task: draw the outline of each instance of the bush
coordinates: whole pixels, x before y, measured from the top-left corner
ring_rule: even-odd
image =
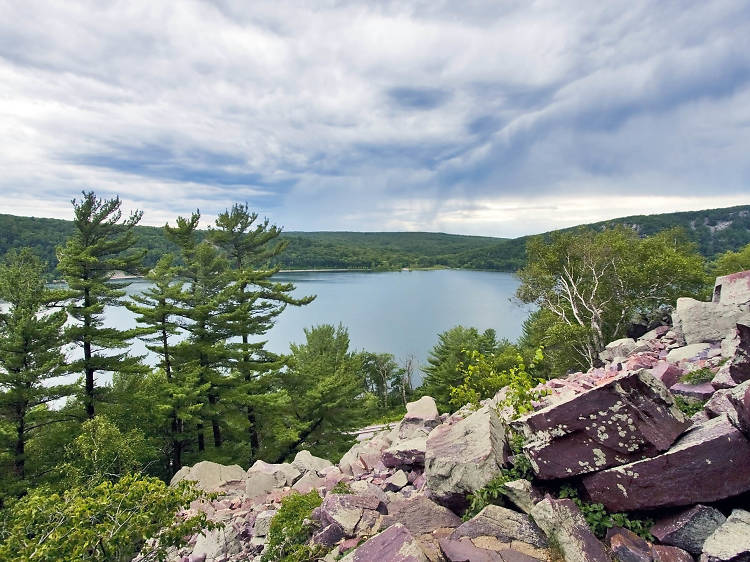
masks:
[[[186,544],[188,537],[202,530],[216,528],[216,524],[207,521],[204,513],[181,521],[175,521],[175,514],[196,499],[210,497],[186,482],[172,488],[157,478],[128,474],[116,482],[104,481],[93,487],[74,487],[60,494],[44,488],[37,489],[4,510],[0,519],[0,559],[37,561],[86,560],[129,561],[141,550],[145,560],[166,560],[168,549]]]
[[[307,545],[312,533],[312,529],[307,521],[315,508],[321,505],[322,500],[317,491],[313,490],[306,494],[294,493],[284,498],[280,508],[271,521],[268,536],[268,540],[261,561],[268,562],[274,561],[295,562],[313,561],[326,554],[326,549],[320,545]]]
[[[678,395],[674,395],[675,403],[677,407],[681,410],[686,417],[691,417],[702,410],[706,402],[695,399],[685,398]]]
[[[689,384],[696,385],[710,382],[715,377],[715,373],[708,367],[704,367],[689,372],[681,377],[680,381]]]

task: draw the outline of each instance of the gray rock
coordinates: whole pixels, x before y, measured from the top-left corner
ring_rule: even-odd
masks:
[[[514,504],[525,513],[529,515],[535,504],[543,499],[542,493],[538,490],[527,480],[520,479],[509,482],[504,485],[506,491],[505,495]]]
[[[245,471],[238,465],[232,465],[228,466],[219,464],[211,461],[201,461],[190,467],[183,467],[171,478],[170,485],[173,486],[183,480],[195,481],[198,488],[207,491],[222,491],[223,488],[234,483],[240,483],[244,481],[246,476]]]
[[[272,520],[276,513],[276,510],[266,510],[259,513],[256,518],[254,523],[253,532],[254,536],[264,537],[268,535],[269,528]]]
[[[734,304],[723,304],[719,302],[703,302],[690,298],[677,298],[676,308],[673,317],[673,322],[676,328],[681,331],[687,344],[692,344],[702,342],[719,342],[727,337],[733,337],[737,322],[747,323],[750,319],[750,313],[739,306]]]
[[[573,501],[569,499],[556,500],[548,497],[535,505],[531,515],[536,523],[546,534],[549,539],[558,545],[564,557],[566,562],[611,562],[611,558],[604,547],[592,533],[583,517]]]
[[[262,472],[253,472],[246,475],[245,492],[247,497],[252,498],[268,494],[272,490],[276,487],[276,479],[273,474]]]
[[[619,357],[624,358],[631,354],[638,345],[634,339],[630,338],[623,338],[609,343],[602,352],[599,353],[600,359],[605,362],[610,362]]]
[[[472,539],[481,536],[492,536],[503,542],[509,542],[517,540],[530,544],[538,548],[545,548],[548,543],[547,538],[539,527],[532,521],[528,515],[519,513],[506,508],[494,505],[488,505],[475,517],[459,526],[449,538],[456,540],[466,536]]]
[[[318,476],[316,472],[310,471],[300,478],[292,487],[292,489],[304,494],[309,492],[322,486],[325,484],[325,479]]]
[[[404,419],[411,420],[416,420],[424,422],[439,422],[439,413],[435,402],[433,398],[429,396],[424,396],[416,401],[406,404],[407,412]]]
[[[225,528],[206,531],[198,536],[194,545],[191,556],[198,560],[202,559],[208,562],[213,562],[239,553],[241,549],[241,542],[237,540],[238,536],[236,531],[231,525],[227,525]]]
[[[335,523],[341,526],[346,536],[350,537],[355,535],[355,531],[358,527],[366,512],[370,512],[369,517],[376,518],[380,515],[376,512],[380,504],[380,500],[374,496],[359,495],[351,494],[328,494],[324,499],[320,507],[320,518],[322,522],[329,524]]]
[[[708,562],[743,561],[750,560],[750,512],[739,509],[735,509],[723,524],[710,536],[704,541],[702,559]]]
[[[498,552],[491,551],[477,547],[472,543],[470,539],[456,540],[446,538],[439,541],[441,551],[445,557],[450,562],[504,562],[504,560]]]
[[[740,306],[746,308],[750,301],[750,271],[744,271],[716,278],[715,283],[713,297],[713,302],[718,302],[722,304],[731,304]]]
[[[281,464],[273,464],[267,463],[261,460],[257,460],[248,471],[248,474],[259,472],[270,474],[274,477],[275,487],[279,488],[292,485],[301,475],[301,471],[290,464],[285,463]]]
[[[396,492],[400,490],[405,487],[408,483],[408,478],[406,474],[403,470],[399,470],[387,479],[384,487],[385,491]]]
[[[675,363],[685,360],[693,359],[711,347],[709,343],[694,343],[692,344],[670,350],[666,358],[668,362]]]
[[[333,465],[331,462],[322,458],[313,456],[308,450],[302,450],[297,453],[292,463],[291,464],[302,473],[313,471],[319,476],[324,476],[324,469]]]
[[[347,483],[347,484],[354,494],[361,495],[374,496],[378,498],[381,503],[389,503],[385,491],[378,486],[365,480],[360,481],[355,481]]]
[[[461,525],[461,519],[448,509],[439,505],[422,495],[411,498],[392,502],[388,507],[388,515],[384,517],[383,524],[388,525],[399,523],[405,526],[415,536],[429,533],[438,528],[454,528]]]
[[[721,525],[726,521],[726,517],[719,511],[711,507],[703,505],[697,505],[689,509],[681,511],[671,516],[659,520],[651,527],[651,533],[663,544],[677,547],[696,555],[702,553],[704,541]]]
[[[342,456],[338,466],[343,474],[350,475],[357,477],[370,471],[382,460],[382,452],[391,445],[392,441],[389,431],[377,435],[368,441],[356,444],[346,453]]]
[[[427,439],[426,434],[399,442],[397,442],[383,452],[382,459],[386,467],[401,467],[420,466],[424,465]]]

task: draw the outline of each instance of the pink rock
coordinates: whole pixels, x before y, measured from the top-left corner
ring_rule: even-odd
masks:
[[[384,517],[384,524],[400,523],[406,527],[412,534],[416,536],[431,532],[440,527],[453,528],[458,527],[462,523],[461,519],[448,509],[439,505],[422,495],[419,495],[409,499],[391,502],[388,506],[388,515]]]
[[[694,562],[693,557],[687,552],[677,547],[660,545],[654,545],[652,549],[652,555],[655,562]]]
[[[627,361],[625,365],[626,370],[635,370],[643,368],[652,368],[658,361],[658,355],[646,352],[630,357]]]
[[[611,548],[617,560],[626,560],[630,562],[652,562],[651,552],[652,548],[650,543],[642,539],[630,531],[621,527],[613,527],[608,530],[606,536],[605,541]]]
[[[653,525],[650,531],[661,543],[685,550],[698,556],[702,551],[705,540],[721,525],[726,521],[726,517],[716,509],[705,505],[697,505],[690,508],[660,519]]]
[[[683,371],[676,365],[663,360],[654,365],[651,370],[651,374],[663,382],[665,386],[670,387],[678,382],[683,375]]]
[[[686,397],[703,401],[708,400],[714,393],[716,390],[710,382],[695,385],[684,383],[676,383],[670,387],[670,392]]]
[[[368,540],[345,559],[351,562],[382,562],[386,561],[401,562],[428,562],[428,559],[414,538],[404,526],[396,524]]]
[[[615,512],[689,505],[710,502],[734,496],[750,490],[750,470],[744,469],[750,459],[750,442],[729,420],[725,414],[690,429],[666,452],[658,456],[602,471],[585,477],[582,482],[592,501],[602,503],[610,511]]]
[[[477,547],[472,543],[470,539],[456,540],[446,538],[440,540],[439,544],[442,552],[449,562],[504,562],[504,559],[499,553]]]

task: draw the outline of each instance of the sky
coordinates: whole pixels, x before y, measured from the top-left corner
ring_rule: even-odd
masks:
[[[512,237],[621,216],[750,204],[750,3],[743,1],[488,1],[394,0],[266,2],[125,0],[109,2],[0,0],[0,213],[72,219],[71,199],[90,189],[103,197],[120,196],[125,210],[144,210],[142,224],[162,225],[199,208],[206,222],[235,202],[244,203],[285,230],[430,231]]]

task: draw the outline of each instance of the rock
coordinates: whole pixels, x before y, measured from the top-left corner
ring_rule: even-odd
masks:
[[[326,526],[319,531],[313,534],[312,540],[314,543],[332,547],[346,536],[342,527],[336,523],[333,523]]]
[[[338,465],[343,474],[352,475],[357,477],[370,471],[382,460],[382,451],[391,445],[392,441],[388,433],[381,433],[366,442],[354,445],[348,452],[344,454]]]
[[[713,534],[706,539],[703,546],[703,553],[700,560],[710,562],[721,562],[728,561],[747,562],[750,558],[750,512],[736,508],[723,524],[715,530]]]
[[[663,384],[644,370],[620,375],[606,383],[522,417],[512,423],[513,428],[522,432],[527,440],[524,449],[538,479],[557,479],[595,471],[655,455],[667,449],[690,424],[674,403],[674,399]]]
[[[710,343],[695,343],[670,350],[667,355],[666,360],[671,363],[676,363],[681,361],[693,359],[710,348]]]
[[[665,360],[656,364],[649,372],[656,378],[662,381],[667,388],[668,388],[677,383],[684,373],[679,367]]]
[[[220,558],[228,557],[239,553],[241,549],[241,543],[237,539],[237,532],[231,525],[221,529],[215,529],[199,534],[193,547],[191,557],[197,560],[201,560],[214,561]]]
[[[403,525],[395,524],[370,539],[342,559],[342,562],[383,562],[387,561],[400,562],[429,562],[427,558],[415,539]]]
[[[464,495],[475,491],[487,484],[508,461],[508,448],[505,436],[505,428],[494,409],[484,406],[464,419],[453,424],[446,422],[434,429],[427,439],[425,463],[426,488],[432,496],[442,503],[462,503]]]
[[[658,339],[665,335],[670,330],[670,326],[663,325],[657,327],[638,338],[639,341],[648,341]]]
[[[315,471],[310,471],[305,474],[291,487],[293,489],[300,493],[304,494],[325,485],[325,479],[318,476]]]
[[[399,470],[386,480],[384,488],[386,492],[387,491],[396,492],[400,490],[408,484],[408,478],[406,474],[403,470]]]
[[[547,547],[548,542],[546,537],[540,528],[532,521],[528,515],[519,513],[506,508],[494,505],[488,505],[478,514],[470,520],[465,522],[458,527],[451,536],[452,539],[459,539],[465,537],[472,539],[482,536],[492,536],[503,542],[510,542],[514,540],[519,540],[539,548]]]
[[[238,465],[232,465],[228,466],[219,464],[211,461],[201,461],[190,467],[183,467],[171,478],[170,485],[173,486],[183,480],[196,481],[196,487],[206,491],[221,491],[226,487],[234,483],[240,483],[245,480],[246,475],[244,470]]]
[[[420,466],[424,465],[427,439],[425,435],[397,442],[392,446],[384,451],[382,457],[383,463],[388,467],[399,467]]]
[[[347,494],[328,494],[324,499],[320,507],[320,520],[324,523],[330,524],[335,523],[341,526],[346,536],[350,537],[355,535],[355,531],[363,517],[365,511],[376,512],[380,504],[380,500],[374,496]]]
[[[386,493],[379,486],[367,481],[354,481],[347,484],[355,495],[365,495],[377,497],[381,503],[388,503]]]
[[[670,387],[670,391],[674,394],[698,400],[704,401],[709,399],[715,391],[715,389],[711,383],[705,383],[694,385],[695,384],[678,383]]]
[[[534,505],[543,499],[542,493],[538,490],[527,480],[520,479],[509,482],[504,485],[506,491],[505,496],[526,514],[530,514]]]
[[[264,472],[253,472],[247,474],[245,485],[245,493],[247,497],[251,498],[265,495],[272,491],[276,486],[276,479],[274,475]]]
[[[399,523],[405,526],[412,534],[416,536],[428,533],[438,528],[455,528],[462,524],[461,519],[448,509],[439,505],[422,495],[418,495],[408,499],[393,502],[388,505],[388,515],[383,518],[384,525]]]
[[[750,489],[750,471],[739,468],[746,466],[750,457],[750,441],[723,415],[690,428],[667,452],[656,457],[605,470],[585,477],[582,482],[592,501],[603,503],[609,511],[614,512],[681,506],[715,501],[737,495]]]
[[[747,381],[735,387],[727,393],[727,398],[732,408],[727,413],[731,422],[750,439],[750,381]]]
[[[721,380],[726,380],[736,384],[741,383],[750,379],[750,326],[739,322],[736,326],[737,334],[736,345],[726,364],[722,366],[717,376]]]
[[[324,469],[333,465],[331,462],[322,458],[313,456],[308,450],[302,450],[297,453],[292,463],[290,464],[302,473],[313,471],[319,476],[324,476]]]
[[[661,543],[677,547],[698,556],[702,551],[704,542],[726,519],[722,513],[711,507],[703,505],[697,505],[689,509],[683,510],[675,514],[657,521],[652,527],[650,531]]]
[[[537,504],[532,511],[531,515],[536,523],[546,534],[549,539],[557,544],[567,562],[610,562],[611,558],[604,547],[593,534],[574,502],[569,499],[562,499],[558,500],[547,497]]]
[[[652,562],[652,548],[650,544],[627,529],[620,527],[613,527],[607,530],[605,541],[610,547],[619,562]]]
[[[500,553],[476,547],[469,539],[459,540],[448,539],[439,540],[440,549],[449,562],[505,562],[501,556]]]
[[[693,556],[684,550],[676,547],[661,545],[654,545],[652,548],[652,555],[655,562],[694,562]]]
[[[718,302],[722,304],[731,304],[746,307],[750,301],[750,271],[744,271],[716,278],[713,296],[713,302]]]
[[[267,536],[269,531],[271,522],[276,513],[276,510],[266,510],[259,513],[256,518],[254,523],[253,532],[254,535],[263,537]]]
[[[599,357],[602,361],[607,362],[619,357],[624,358],[631,354],[636,347],[638,345],[634,339],[630,338],[623,338],[609,343],[602,352],[599,353]]]
[[[270,474],[274,477],[275,483],[275,487],[279,487],[291,486],[301,476],[301,472],[295,467],[290,464],[285,463],[281,464],[273,464],[267,463],[261,460],[257,460],[248,471],[248,474],[258,472]]]
[[[439,423],[440,417],[436,404],[433,398],[429,396],[424,396],[416,401],[406,404],[407,412],[404,419],[412,421],[432,422]]]
[[[735,327],[738,322],[746,323],[750,318],[750,313],[739,306],[734,304],[723,304],[719,302],[703,302],[690,298],[677,298],[676,306],[673,316],[674,327],[682,333],[688,345],[701,342],[718,342],[727,337],[731,337],[734,333]]]

